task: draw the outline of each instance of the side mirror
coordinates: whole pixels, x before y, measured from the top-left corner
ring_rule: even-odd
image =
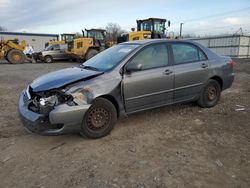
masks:
[[[138,71],[142,70],[142,64],[132,63],[128,63],[125,68],[126,72],[130,73],[131,72]]]

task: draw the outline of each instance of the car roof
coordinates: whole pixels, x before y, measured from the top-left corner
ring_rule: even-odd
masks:
[[[167,42],[165,43],[172,42],[179,43],[183,42],[195,45],[196,46],[203,50],[204,53],[210,58],[208,59],[217,58],[218,56],[218,55],[209,49],[198,43],[194,41],[186,39],[147,39],[143,40],[139,40],[131,41],[118,44],[121,45],[138,45],[143,46],[156,43],[155,44],[163,42]]]
[[[144,45],[153,43],[164,42],[186,42],[196,44],[196,43],[190,40],[180,39],[147,39],[143,40],[138,40],[130,41],[122,43],[119,44],[124,44],[139,45]]]

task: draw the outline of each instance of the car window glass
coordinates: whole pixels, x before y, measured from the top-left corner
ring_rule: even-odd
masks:
[[[172,48],[174,57],[174,63],[176,64],[187,63],[185,62],[199,61],[199,56],[197,48],[195,46],[187,44],[172,44]]]
[[[203,53],[200,49],[199,52],[199,59],[202,61],[207,60],[207,58],[204,53],[204,51]]]
[[[136,55],[131,62],[131,63],[140,64],[142,65],[142,70],[143,70],[160,67],[169,65],[168,64],[168,55],[167,46],[164,44],[156,44],[158,45],[153,45],[145,48]]]
[[[60,46],[58,45],[54,45],[54,50],[60,50]]]

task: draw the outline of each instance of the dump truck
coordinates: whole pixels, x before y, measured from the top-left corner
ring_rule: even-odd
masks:
[[[166,27],[166,21],[168,25],[169,28],[170,26],[170,21],[165,20],[167,19],[157,18],[147,18],[149,19],[137,20],[137,32],[133,27],[132,32],[128,33],[125,33],[121,35],[117,38],[117,43],[119,43],[127,41],[140,40],[149,39],[164,38],[166,37],[165,33]]]
[[[15,64],[24,62],[27,58],[23,51],[25,51],[24,50],[26,46],[26,42],[24,41],[23,40],[20,44],[19,41],[17,39],[11,40],[5,40],[1,39],[0,42],[0,59],[4,59],[11,63]]]

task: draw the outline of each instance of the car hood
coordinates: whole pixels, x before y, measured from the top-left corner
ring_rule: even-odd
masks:
[[[104,73],[102,72],[85,69],[78,67],[71,67],[73,68],[68,68],[53,72],[46,74],[34,80],[30,85],[32,89],[33,92],[47,91],[48,90],[59,88],[72,83],[83,80],[87,80],[100,75]]]

